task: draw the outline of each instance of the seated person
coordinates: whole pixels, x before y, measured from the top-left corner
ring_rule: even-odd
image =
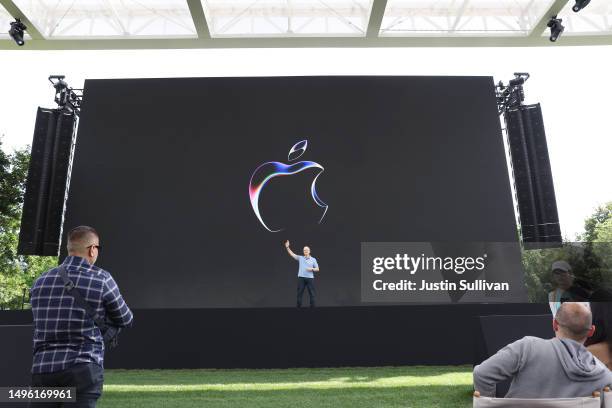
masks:
[[[612,291],[605,289],[601,289],[594,292],[591,301],[591,308],[593,316],[593,322],[596,328],[594,335],[586,341],[587,348],[590,352],[610,369],[612,369]]]
[[[483,396],[495,397],[496,383],[511,379],[511,384],[506,398],[569,398],[590,396],[594,392],[612,384],[612,373],[584,347],[584,343],[593,333],[595,328],[592,324],[591,310],[580,303],[565,302],[561,305],[553,321],[553,327],[556,337],[551,339],[544,339],[527,336],[505,347],[481,364],[475,367],[473,372],[474,388]]]

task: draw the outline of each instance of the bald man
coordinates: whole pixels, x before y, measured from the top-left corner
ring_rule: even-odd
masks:
[[[32,370],[32,385],[38,387],[76,387],[76,403],[67,405],[77,407],[94,407],[102,392],[103,380],[104,343],[100,330],[90,316],[77,304],[72,294],[67,293],[60,269],[64,270],[67,277],[74,285],[73,291],[78,291],[82,297],[95,311],[101,319],[116,327],[126,327],[132,324],[133,315],[124,300],[116,283],[110,273],[94,265],[97,260],[100,249],[100,239],[95,229],[87,226],[79,226],[70,231],[67,236],[67,245],[68,255],[61,265],[42,274],[35,282],[31,290],[31,302],[34,324],[34,350]],[[62,403],[33,404],[34,407],[63,407]]]
[[[285,246],[288,253],[292,258],[299,262],[297,293],[297,306],[299,309],[302,305],[303,294],[305,289],[307,289],[309,295],[310,307],[315,307],[315,301],[314,272],[319,272],[319,267],[316,259],[310,255],[310,249],[307,245],[303,249],[303,256],[296,255],[290,248],[290,243],[287,239]]]
[[[495,396],[497,383],[510,379],[512,380],[506,398],[570,398],[591,396],[594,391],[601,391],[604,387],[612,385],[612,373],[584,347],[584,343],[593,333],[595,328],[592,324],[591,310],[583,304],[566,302],[561,305],[552,322],[555,337],[551,339],[543,339],[529,336],[510,344],[473,369],[474,389],[484,396]]]

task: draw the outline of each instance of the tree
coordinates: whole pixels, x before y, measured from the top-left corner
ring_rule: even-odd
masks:
[[[585,242],[605,242],[603,238],[608,238],[608,243],[610,237],[612,225],[610,221],[612,218],[612,201],[596,208],[595,212],[585,220],[585,233],[581,235],[581,240]],[[599,236],[599,235],[601,235],[601,240]]]
[[[547,293],[553,286],[550,268],[553,261],[564,260],[572,265],[572,272],[576,276],[576,280],[592,290],[603,288],[609,288],[612,281],[612,201],[597,208],[592,215],[585,220],[585,232],[578,237],[582,242],[575,243],[565,242],[558,248],[543,249],[523,251],[522,258],[529,299],[533,302],[547,302]]]
[[[605,276],[608,282],[612,280],[612,202],[608,202],[605,206],[600,207],[596,213],[598,217],[592,221],[586,220],[590,228],[593,224],[593,241],[591,244],[591,250],[598,260],[606,273]]]
[[[605,221],[600,223],[596,226],[594,231],[595,233],[595,242],[599,242],[612,243],[612,216]]]
[[[23,256],[17,254],[17,246],[25,186],[30,156],[30,148],[28,147],[8,153],[4,152],[0,138],[0,309],[20,309],[24,307],[29,299],[28,292],[34,281],[41,273],[57,265],[57,258],[53,257]]]
[[[610,284],[612,277],[612,201],[596,208],[594,213],[585,220],[585,232],[582,236],[586,244],[585,260],[593,270],[597,270],[600,272],[601,286]]]

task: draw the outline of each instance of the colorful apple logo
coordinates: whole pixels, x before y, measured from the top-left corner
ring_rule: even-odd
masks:
[[[302,161],[292,164],[286,164],[279,162],[265,162],[255,169],[251,177],[249,185],[249,194],[251,205],[256,216],[263,226],[270,232],[279,232],[283,229],[274,230],[269,227],[262,218],[259,207],[259,199],[263,189],[270,180],[277,177],[294,175],[310,168],[320,169],[318,170],[312,182],[310,190],[313,199],[317,205],[323,209],[323,213],[318,222],[321,223],[326,214],[328,207],[319,197],[316,190],[316,182],[319,176],[323,173],[324,169],[320,164],[310,161]],[[288,161],[291,162],[299,158],[306,150],[308,144],[307,140],[302,140],[294,145],[290,150],[288,156]]]

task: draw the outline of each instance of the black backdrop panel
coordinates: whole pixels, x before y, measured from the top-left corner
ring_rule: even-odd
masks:
[[[529,315],[550,313],[547,304],[515,304],[460,304],[448,305],[369,307],[325,307],[313,309],[280,308],[216,309],[134,309],[134,327],[122,332],[119,347],[105,353],[105,368],[272,368],[307,367],[408,365],[421,364],[428,365],[471,364],[489,356],[483,337],[479,316],[501,314],[523,315],[513,317],[511,324],[497,324],[495,337],[509,340],[536,333],[530,327],[535,318]],[[21,365],[31,363],[31,341],[9,334],[0,344],[20,354]],[[31,311],[0,312],[0,324],[29,324],[33,320]],[[550,319],[541,325],[549,330],[551,323]],[[19,345],[13,344],[18,339]]]
[[[29,318],[30,322],[25,321],[18,325],[6,325],[3,323],[5,310],[0,313],[0,362],[0,387],[19,386],[21,387],[30,385],[32,360],[32,344],[33,328],[31,322],[31,313],[29,313]],[[16,404],[0,403],[0,407],[15,407]]]
[[[102,248],[99,264],[112,272],[131,307],[139,308],[244,307],[278,307],[295,305],[297,263],[288,257],[281,243],[290,238],[296,253],[309,244],[322,269],[317,279],[319,306],[360,305],[360,242],[370,241],[516,241],[516,228],[492,77],[279,77],[275,78],[202,78],[87,81],[64,230],[81,224],[92,225],[100,231]],[[264,162],[276,161],[286,163],[290,147],[300,140],[308,140],[308,149],[297,161],[313,161],[325,168],[316,181],[318,195],[329,207],[323,221],[318,224],[322,208],[312,200],[310,186],[321,169],[311,168],[292,176],[272,178],[261,197],[262,218],[279,232],[270,232],[257,220],[249,199],[249,180],[255,169]]]

